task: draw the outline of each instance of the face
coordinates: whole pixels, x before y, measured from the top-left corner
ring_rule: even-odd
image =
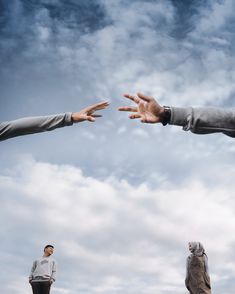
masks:
[[[46,249],[45,247],[44,254],[47,256],[49,256],[53,254],[54,250],[54,248],[52,247],[47,247]]]

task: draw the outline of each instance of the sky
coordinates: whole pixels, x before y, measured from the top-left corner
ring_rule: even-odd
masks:
[[[100,112],[104,115],[94,123],[86,122],[44,133],[9,139],[0,143],[0,240],[0,283],[3,294],[31,294],[28,277],[33,261],[43,254],[43,248],[47,243],[55,245],[54,257],[58,264],[58,276],[51,292],[55,294],[153,294],[188,293],[184,285],[185,271],[185,261],[189,253],[187,247],[188,241],[202,241],[209,259],[209,270],[214,294],[233,294],[235,270],[235,207],[234,190],[235,154],[234,139],[222,134],[198,135],[183,131],[180,127],[142,124],[137,120],[129,120],[127,113],[117,111],[117,107],[132,104],[122,98],[123,93],[135,93],[139,91],[155,98],[161,105],[178,106],[206,106],[233,107],[235,90],[235,53],[234,15],[235,3],[231,0],[155,0],[0,0],[0,120],[5,121],[23,117],[78,111],[88,105],[105,100],[110,102],[109,108]]]

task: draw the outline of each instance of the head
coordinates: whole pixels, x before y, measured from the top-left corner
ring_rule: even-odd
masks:
[[[189,249],[189,250],[192,254],[197,256],[201,256],[203,255],[205,251],[203,245],[199,242],[190,242],[188,243]]]
[[[54,246],[52,245],[46,245],[44,248],[44,256],[49,256],[53,254],[54,250]]]

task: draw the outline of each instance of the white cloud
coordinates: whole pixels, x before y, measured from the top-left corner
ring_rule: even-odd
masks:
[[[215,287],[220,283],[219,277],[224,270],[230,278],[234,273],[234,263],[230,257],[235,240],[233,236],[235,220],[235,203],[232,192],[235,187],[224,185],[222,178],[219,186],[209,187],[203,179],[203,175],[198,176],[197,180],[189,180],[185,186],[171,188],[165,184],[157,189],[150,189],[147,185],[133,186],[124,181],[120,181],[114,178],[108,178],[103,181],[84,176],[80,169],[67,165],[54,165],[24,158],[12,171],[7,171],[1,175],[0,188],[0,193],[5,195],[1,207],[1,222],[7,223],[7,228],[13,236],[17,235],[19,247],[18,251],[24,260],[19,262],[19,267],[26,266],[30,267],[32,261],[21,246],[38,254],[48,239],[56,246],[55,254],[62,272],[57,281],[58,293],[74,293],[81,290],[80,283],[68,285],[76,276],[84,286],[90,280],[91,284],[87,286],[89,293],[117,293],[121,292],[132,293],[128,286],[129,279],[134,279],[135,287],[140,288],[139,293],[166,293],[172,289],[177,293],[182,293],[185,267],[185,259],[187,255],[187,242],[193,240],[199,240],[203,242],[209,255],[210,269]],[[21,278],[18,282],[23,290],[25,281]],[[13,284],[9,293],[18,293]],[[11,248],[10,244],[6,243],[6,248]],[[123,290],[123,284],[128,288]],[[30,240],[27,236],[30,231]],[[218,231],[221,236],[218,240]],[[39,252],[34,251],[38,248]]]
[[[142,91],[157,98],[161,104],[178,106],[191,105],[225,105],[232,103],[235,83],[234,67],[233,14],[233,1],[211,1],[209,5],[196,6],[198,14],[189,18],[190,31],[181,38],[175,34],[177,13],[171,1],[121,1],[103,0],[107,23],[92,30],[84,29],[88,24],[70,26],[66,19],[53,18],[48,9],[40,6],[27,15],[19,1],[14,1],[5,30],[9,36],[2,36],[1,47],[5,66],[1,67],[2,85],[1,114],[3,118],[77,110],[97,100],[109,98],[112,104],[100,121],[92,125],[86,123],[44,134],[14,139],[1,143],[0,159],[2,168],[0,179],[1,206],[0,211],[2,248],[0,257],[9,271],[14,262],[15,270],[11,277],[2,272],[0,280],[4,287],[4,294],[32,293],[25,281],[32,261],[39,254],[45,243],[55,243],[60,272],[53,293],[74,293],[143,294],[182,293],[185,289],[183,284],[188,240],[201,240],[208,251],[214,293],[233,293],[232,280],[234,276],[234,215],[235,203],[233,198],[234,184],[234,140],[221,135],[197,136],[187,133],[176,127],[156,125],[142,125],[137,120],[131,121],[127,119],[128,115],[116,112],[116,105],[130,105],[129,101],[121,101],[121,93]],[[22,155],[28,153],[38,160],[24,158],[18,162]],[[58,5],[62,2],[54,0],[40,2]]]

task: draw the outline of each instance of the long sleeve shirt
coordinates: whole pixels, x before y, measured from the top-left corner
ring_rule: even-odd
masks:
[[[207,107],[195,108],[190,107],[188,108],[171,107],[171,118],[169,124],[174,125],[182,126],[185,131],[189,130],[194,133],[199,134],[205,134],[221,132],[226,135],[231,137],[235,137],[235,108],[228,109]]]
[[[34,261],[33,264],[30,274],[29,278],[32,282],[37,281],[45,281],[50,280],[55,281],[57,268],[56,262],[53,258],[49,256],[50,257],[42,257]]]
[[[6,122],[0,122],[0,141],[8,139],[14,137],[19,136],[36,133],[47,131],[50,131],[61,127],[68,126],[73,124],[72,119],[71,117],[72,113],[66,113],[62,114],[59,114],[47,116],[32,117],[28,117]]]

